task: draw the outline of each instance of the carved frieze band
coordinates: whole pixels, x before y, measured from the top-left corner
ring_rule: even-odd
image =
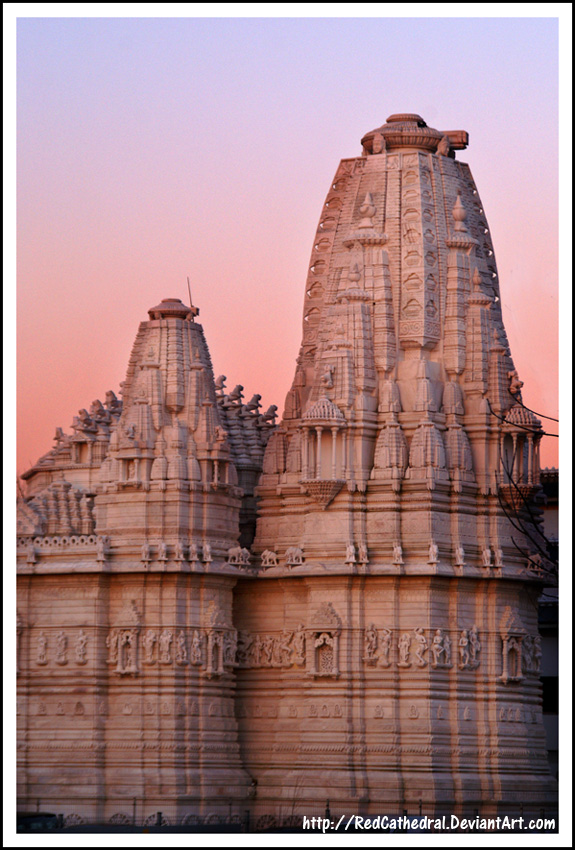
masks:
[[[477,627],[461,630],[457,639],[453,639],[446,630],[440,629],[431,630],[427,637],[423,628],[416,628],[411,631],[400,632],[395,638],[391,629],[377,629],[373,623],[364,633],[364,651],[363,660],[370,666],[390,667],[392,663],[391,656],[392,646],[397,646],[397,659],[396,663],[399,668],[423,668],[429,665],[433,668],[452,668],[456,662],[460,669],[476,669],[480,662],[481,644]]]

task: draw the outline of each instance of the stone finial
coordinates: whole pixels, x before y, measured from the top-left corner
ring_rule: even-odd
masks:
[[[376,212],[376,208],[373,202],[373,198],[370,192],[367,192],[363,202],[359,209],[362,218],[358,225],[358,228],[372,228],[374,224],[372,220]]]
[[[455,204],[452,210],[452,215],[455,221],[454,230],[457,232],[467,232],[467,229],[464,223],[467,217],[467,213],[461,199],[461,190],[458,190]]]

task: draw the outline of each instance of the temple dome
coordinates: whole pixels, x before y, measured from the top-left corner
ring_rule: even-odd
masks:
[[[325,396],[321,396],[304,415],[303,418],[305,421],[336,422],[341,423],[345,422],[345,417],[338,407]]]
[[[160,304],[147,310],[151,320],[157,319],[174,318],[178,318],[185,319],[198,314],[197,308],[191,307],[187,307],[180,299],[174,298],[168,298],[162,300]]]

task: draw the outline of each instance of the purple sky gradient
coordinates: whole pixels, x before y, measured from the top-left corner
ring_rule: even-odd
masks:
[[[417,112],[436,129],[469,131],[471,145],[457,157],[470,164],[488,219],[498,265],[504,317],[514,359],[524,385],[524,402],[540,412],[558,416],[558,20],[551,18],[21,18],[17,27],[18,189],[17,200],[18,474],[51,448],[56,425],[68,430],[74,414],[123,380],[138,324],[163,297],[187,298],[188,275],[216,372],[228,375],[228,386],[243,383],[247,397],[259,391],[264,405],[282,405],[292,379],[300,341],[302,306],[309,258],[322,205],[340,158],[360,155],[360,137],[395,112]],[[542,465],[557,465],[557,441],[546,437],[542,447]]]

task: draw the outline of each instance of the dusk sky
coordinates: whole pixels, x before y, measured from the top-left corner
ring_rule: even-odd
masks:
[[[226,373],[229,388],[239,383],[282,412],[299,348],[305,282],[314,236],[324,199],[340,159],[360,155],[362,135],[398,112],[417,112],[436,129],[469,131],[470,146],[456,156],[470,165],[488,218],[498,266],[504,319],[516,367],[524,383],[523,400],[537,412],[558,416],[558,19],[552,18],[93,18],[20,18],[17,25],[17,273],[18,474],[51,448],[56,425],[69,432],[73,416],[111,388],[118,393],[139,323],[161,299],[174,296],[187,301],[187,276],[212,356],[215,374]],[[543,439],[541,466],[558,465],[557,439]],[[544,427],[556,433],[556,423],[544,421]]]

